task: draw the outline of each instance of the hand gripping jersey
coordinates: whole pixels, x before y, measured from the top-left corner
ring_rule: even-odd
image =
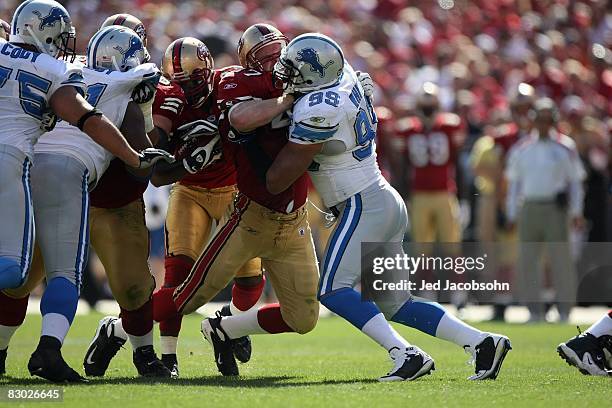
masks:
[[[130,101],[133,89],[144,80],[157,74],[158,70],[154,64],[144,64],[126,72],[114,71],[98,71],[83,67],[84,80],[87,85],[86,98],[89,103],[102,111],[105,115],[115,126],[120,127],[123,121],[127,106]],[[90,184],[95,184],[102,176],[106,170],[113,156],[76,127],[62,121],[57,124],[54,130],[43,135],[34,149],[36,153],[58,153],[70,155],[85,164],[89,171],[90,177]]]
[[[376,135],[377,118],[370,102],[363,94],[363,90],[354,70],[346,63],[340,82],[336,86],[309,93],[298,100],[294,106],[292,124],[290,130],[290,142],[304,144],[323,143],[322,151],[316,155],[309,169],[309,173],[316,188],[322,197],[326,206],[331,207],[362,191],[382,178],[376,159],[376,147],[374,139]]]
[[[453,139],[461,124],[459,117],[452,113],[439,113],[435,118],[432,128],[428,130],[419,117],[409,117],[400,120],[397,125],[398,135],[403,140],[404,152],[407,152],[412,167],[411,180],[413,191],[445,191],[454,192],[456,188],[455,177],[456,145]]]
[[[214,71],[213,82],[213,91],[204,105],[199,108],[194,108],[188,105],[181,88],[175,84],[167,84],[159,88],[156,97],[153,110],[153,114],[163,116],[170,120],[173,125],[169,140],[171,149],[175,154],[182,142],[174,134],[179,127],[188,123],[201,120],[211,131],[211,135],[203,136],[210,141],[218,132],[218,128],[220,112],[216,104],[217,90],[223,72],[230,72],[238,67],[228,67]],[[179,182],[180,184],[210,189],[236,185],[236,172],[233,162],[224,155],[221,160],[214,162],[198,173],[185,175]]]
[[[33,153],[33,147],[45,130],[42,124],[48,119],[51,112],[49,105],[50,97],[62,86],[73,86],[84,92],[85,85],[81,68],[77,66],[41,53],[29,51],[7,42],[0,42],[0,144],[10,145],[19,149],[31,157]]]
[[[270,194],[267,190],[264,181],[259,178],[247,154],[242,146],[229,141],[234,131],[229,123],[228,116],[229,110],[238,103],[249,100],[269,99],[281,96],[283,91],[274,87],[271,73],[261,73],[257,71],[242,68],[236,71],[222,73],[217,92],[217,104],[223,113],[219,123],[219,129],[223,142],[224,154],[233,159],[237,172],[237,184],[240,192],[261,205],[278,212],[291,213],[305,204],[307,196],[308,180],[306,173],[295,181],[293,185],[283,192],[277,195]],[[274,119],[271,123],[254,130],[254,142],[259,144],[264,152],[273,160],[288,141],[287,131],[290,121],[287,115],[283,114]]]

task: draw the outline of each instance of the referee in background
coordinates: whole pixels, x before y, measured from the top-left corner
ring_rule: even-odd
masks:
[[[570,221],[574,228],[583,228],[583,182],[585,174],[573,140],[557,131],[555,127],[558,120],[558,110],[551,98],[543,98],[536,101],[530,114],[533,124],[532,131],[511,150],[505,172],[508,183],[507,207],[508,229],[514,229],[517,224],[520,245],[517,280],[518,297],[521,302],[529,307],[531,322],[543,321],[545,312],[544,303],[540,297],[542,289],[542,254],[547,253],[561,321],[567,321],[576,294],[576,274],[569,243]]]

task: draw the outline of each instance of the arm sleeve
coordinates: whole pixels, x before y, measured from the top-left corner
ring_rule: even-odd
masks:
[[[332,138],[338,132],[340,120],[339,110],[319,109],[313,109],[306,106],[307,98],[301,98],[295,105],[293,111],[293,119],[289,133],[289,140],[298,144],[314,144],[326,142]]]

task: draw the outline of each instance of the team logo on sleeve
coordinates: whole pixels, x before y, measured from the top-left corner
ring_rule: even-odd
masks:
[[[39,30],[43,31],[45,27],[53,27],[58,22],[64,21],[66,23],[70,23],[70,19],[61,9],[57,7],[52,7],[48,15],[43,17],[38,10],[34,10],[32,13],[38,17],[41,22],[39,26]]]
[[[296,60],[309,64],[311,72],[317,72],[322,79],[325,75],[325,71],[329,66],[333,64],[333,60],[328,61],[325,65],[321,64],[318,53],[312,48],[305,48],[298,51]]]
[[[121,65],[125,65],[129,58],[133,58],[137,52],[143,50],[143,45],[141,40],[137,37],[131,37],[129,45],[126,49],[120,46],[116,46],[113,48],[121,53],[123,57]]]

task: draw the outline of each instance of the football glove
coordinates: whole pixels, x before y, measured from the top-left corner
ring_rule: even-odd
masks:
[[[132,93],[131,97],[134,102],[140,105],[151,101],[155,96],[157,86],[159,82],[161,76],[161,72],[157,72],[144,80],[135,87]]]
[[[177,128],[173,136],[183,141],[187,141],[198,138],[204,136],[212,136],[218,134],[218,128],[216,124],[205,120],[197,120],[192,122],[187,123]]]
[[[43,112],[42,117],[41,123],[40,125],[40,129],[45,132],[49,132],[54,129],[54,128],[58,121],[58,118],[54,112],[50,109],[47,109]]]
[[[205,145],[195,147],[189,155],[183,159],[183,167],[191,174],[197,173],[213,162],[221,158],[222,153],[219,134]]]
[[[139,158],[140,162],[138,168],[141,169],[146,169],[152,167],[156,163],[161,160],[165,160],[166,162],[171,163],[175,161],[175,158],[171,154],[164,150],[153,148],[149,148],[142,150],[139,154]]]
[[[369,98],[373,98],[372,97],[374,93],[374,83],[371,77],[368,73],[365,73],[360,71],[356,71],[357,76],[364,90],[364,95]]]

